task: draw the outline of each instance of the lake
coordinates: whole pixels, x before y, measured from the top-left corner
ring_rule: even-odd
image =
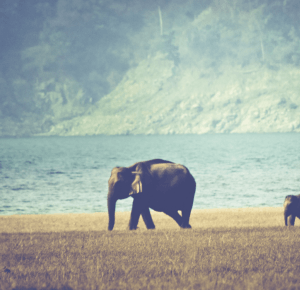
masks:
[[[291,194],[300,194],[300,134],[274,134],[223,134],[189,135],[161,135],[69,137],[0,138],[0,215],[25,214],[80,213],[107,212],[107,201],[108,181],[112,168],[116,166],[129,166],[138,161],[160,158],[182,164],[189,168],[197,183],[196,194],[193,209],[282,206],[285,196]],[[131,211],[132,198],[117,201],[116,211]]]

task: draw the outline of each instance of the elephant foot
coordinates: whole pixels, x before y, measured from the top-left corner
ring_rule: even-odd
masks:
[[[181,228],[184,229],[188,229],[192,228],[189,224],[187,225],[182,225]]]
[[[129,226],[128,229],[131,230],[137,230],[138,229],[137,225],[136,227]]]
[[[154,230],[155,228],[155,226],[151,226],[146,228],[149,230]]]

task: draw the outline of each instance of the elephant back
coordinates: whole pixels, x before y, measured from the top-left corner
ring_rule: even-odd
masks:
[[[168,163],[170,164],[153,164],[150,166],[150,170],[151,174],[156,176],[157,177],[161,178],[166,177],[176,176],[179,178],[183,178],[190,175],[189,170],[184,166],[180,164],[172,163]]]

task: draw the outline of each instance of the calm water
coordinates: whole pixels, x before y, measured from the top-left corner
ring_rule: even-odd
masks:
[[[107,183],[112,168],[116,166],[128,166],[138,161],[160,158],[183,164],[188,167],[198,183],[193,209],[277,206],[282,206],[284,197],[289,194],[300,194],[300,134],[239,134],[235,135],[188,135],[156,136],[113,136],[79,137],[26,138],[14,139],[0,139],[0,215],[23,214],[106,212]],[[131,211],[132,198],[117,202],[117,211]]]

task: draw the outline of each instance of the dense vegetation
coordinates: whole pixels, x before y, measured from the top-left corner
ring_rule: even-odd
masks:
[[[299,271],[300,267],[300,254],[298,250],[299,238],[299,228],[290,229],[281,227],[262,228],[258,227],[251,228],[235,228],[217,229],[136,231],[94,232],[33,233],[19,234],[0,234],[1,254],[0,289],[182,289],[298,289],[300,285]]]
[[[291,69],[298,69],[300,64],[300,5],[298,0],[233,0],[207,0],[203,1],[191,0],[183,2],[176,0],[140,1],[96,0],[34,0],[30,1],[16,0],[3,0],[0,4],[0,33],[1,37],[0,86],[0,135],[30,135],[48,131],[54,125],[84,114],[96,106],[98,101],[114,90],[129,70],[139,65],[143,60],[155,57],[159,53],[163,54],[165,59],[172,62],[172,71],[173,83],[196,74],[207,82],[217,77],[234,71],[240,74],[250,74],[262,68],[274,73]],[[293,111],[299,106],[298,101],[282,98],[282,105]],[[139,83],[139,77],[132,80]],[[289,81],[281,78],[280,82]],[[197,110],[201,112],[201,105]],[[204,93],[206,88],[201,88]],[[246,75],[244,80],[250,76]]]

